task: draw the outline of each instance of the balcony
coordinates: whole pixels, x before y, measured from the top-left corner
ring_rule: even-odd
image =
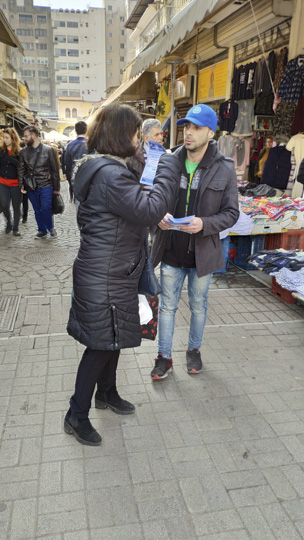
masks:
[[[183,8],[189,4],[193,0],[172,0],[171,4],[161,7],[153,18],[145,28],[139,37],[139,43],[137,47],[136,53],[139,54],[157,35]]]
[[[13,101],[17,104],[23,104],[23,100],[19,93],[17,83],[18,85],[17,80],[13,79],[8,79],[9,82],[3,79],[0,79],[0,93],[5,97]]]

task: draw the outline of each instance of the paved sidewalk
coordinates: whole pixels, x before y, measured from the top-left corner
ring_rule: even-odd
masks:
[[[56,240],[34,241],[35,228],[32,214],[20,240],[1,233],[1,298],[17,312],[1,319],[4,325],[0,334],[0,540],[249,540],[296,540],[304,538],[304,307],[285,305],[272,296],[269,289],[243,272],[232,272],[227,276],[214,276],[209,298],[209,310],[203,350],[204,370],[199,376],[189,376],[185,368],[189,315],[185,290],[178,314],[174,345],[174,371],[162,382],[152,383],[150,375],[157,344],[145,341],[140,348],[124,351],[119,364],[118,385],[121,394],[137,404],[136,415],[121,417],[110,412],[92,409],[91,420],[103,437],[102,447],[85,447],[63,432],[62,425],[83,348],[64,333],[70,301],[72,261],[78,247],[78,233],[74,223],[74,206],[67,203],[66,213],[55,221],[59,235]],[[14,304],[7,298],[17,298]]]

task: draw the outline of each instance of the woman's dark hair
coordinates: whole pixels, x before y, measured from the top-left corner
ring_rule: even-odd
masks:
[[[132,143],[132,139],[141,125],[142,121],[140,116],[134,109],[127,105],[112,104],[102,108],[97,115],[95,120],[89,129],[87,145],[89,152],[96,151],[101,154],[109,154],[118,156],[124,158],[133,156],[137,150]]]

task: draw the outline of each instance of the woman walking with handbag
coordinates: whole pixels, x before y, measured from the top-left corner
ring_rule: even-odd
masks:
[[[20,149],[19,146],[20,141],[17,133],[14,128],[5,128],[3,131],[3,143],[0,152],[0,200],[4,215],[7,221],[5,232],[8,235],[13,229],[13,234],[16,238],[21,236],[18,230],[19,226],[20,216],[21,192],[18,186],[18,169]],[[14,212],[13,223],[12,220],[10,206],[11,200]]]
[[[101,409],[109,408],[117,414],[132,414],[135,409],[134,405],[121,398],[116,388],[116,371],[121,349],[140,346],[141,340],[138,300],[138,285],[145,261],[145,242],[146,228],[157,224],[167,212],[171,201],[177,196],[180,164],[173,154],[165,154],[161,157],[153,188],[148,195],[142,190],[135,171],[129,169],[126,158],[135,154],[141,118],[130,106],[114,104],[102,109],[91,126],[88,138],[88,148],[90,153],[78,162],[74,185],[75,198],[80,204],[77,216],[81,237],[80,249],[73,268],[73,297],[67,329],[68,333],[86,347],[78,369],[74,393],[70,401],[70,408],[65,417],[64,428],[67,433],[73,434],[80,443],[90,445],[101,445],[101,437],[93,427],[88,417],[96,384],[95,407]]]

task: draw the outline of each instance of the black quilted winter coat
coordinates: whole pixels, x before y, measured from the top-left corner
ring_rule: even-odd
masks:
[[[157,225],[167,212],[172,201],[176,198],[181,171],[180,164],[175,155],[165,154],[161,158],[153,188],[149,194],[142,190],[134,173],[129,170],[123,160],[108,156],[87,156],[76,174],[74,186],[75,197],[79,201],[78,220],[81,236],[80,248],[73,267],[73,285],[74,291],[67,329],[68,333],[82,344],[94,350],[113,350],[139,346],[141,342],[141,335],[138,308],[138,283],[145,260],[144,242],[146,227]]]

